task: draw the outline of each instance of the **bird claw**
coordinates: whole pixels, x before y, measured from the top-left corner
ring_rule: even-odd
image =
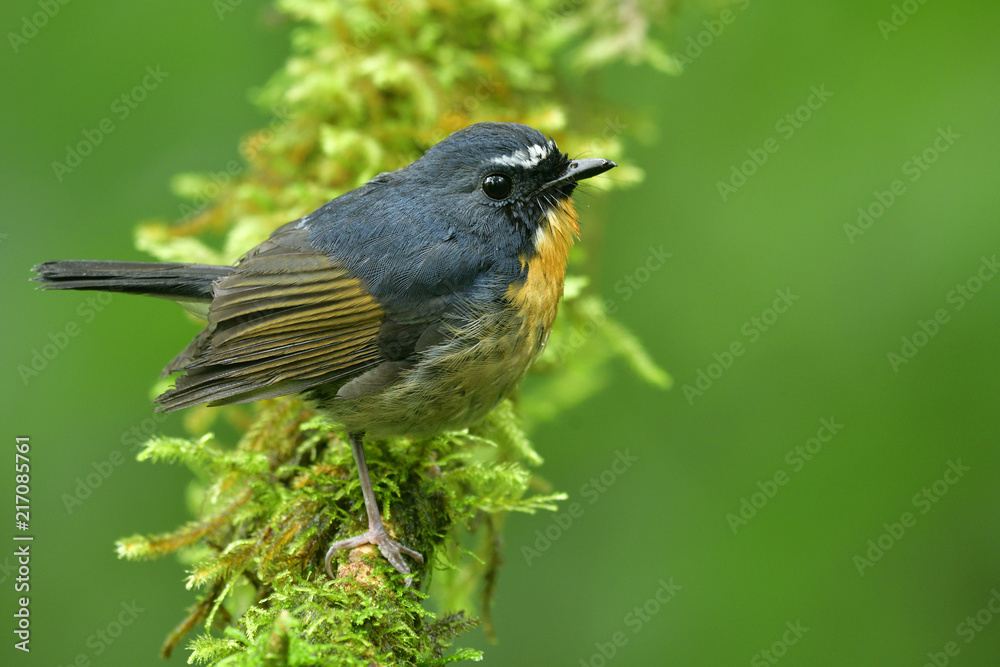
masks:
[[[403,559],[402,554],[408,555],[421,565],[424,563],[424,558],[420,553],[391,538],[383,526],[370,526],[367,531],[359,535],[332,543],[327,551],[325,559],[326,570],[331,579],[335,578],[332,569],[332,559],[337,551],[354,548],[368,544],[376,545],[382,554],[399,573],[406,575],[410,575],[410,569]],[[412,582],[412,576],[406,576],[405,585],[410,588]]]

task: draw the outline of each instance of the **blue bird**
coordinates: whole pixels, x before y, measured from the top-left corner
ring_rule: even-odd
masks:
[[[539,131],[517,123],[480,123],[455,132],[406,167],[379,175],[366,184],[281,227],[233,266],[105,261],[53,261],[34,267],[45,289],[95,290],[156,296],[207,307],[206,327],[163,371],[180,374],[174,386],[156,399],[157,410],[171,411],[199,404],[222,405],[301,393],[322,412],[345,426],[358,470],[368,518],[368,531],[330,545],[324,563],[332,578],[331,560],[341,550],[374,543],[399,573],[411,574],[403,554],[422,565],[423,556],[392,538],[382,522],[365,459],[363,436],[424,436],[475,424],[519,384],[547,341],[562,292],[568,254],[579,230],[571,196],[578,182],[617,166],[607,159],[572,160]]]

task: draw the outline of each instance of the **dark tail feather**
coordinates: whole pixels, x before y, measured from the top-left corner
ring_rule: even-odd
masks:
[[[33,279],[43,283],[43,289],[91,290],[157,296],[179,301],[211,302],[213,282],[228,275],[233,267],[197,264],[109,261],[67,260],[41,263],[33,269],[39,274]]]

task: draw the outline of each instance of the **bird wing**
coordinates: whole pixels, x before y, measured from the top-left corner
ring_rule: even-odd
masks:
[[[202,403],[218,404],[239,403],[290,394],[365,372],[385,360],[377,339],[386,313],[359,281],[333,260],[306,244],[303,233],[276,234],[245,257],[230,274],[216,283],[208,315],[208,327],[167,368],[165,372],[184,371],[174,387],[156,399],[161,410],[171,411]]]

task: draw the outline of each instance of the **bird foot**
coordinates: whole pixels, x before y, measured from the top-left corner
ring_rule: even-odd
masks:
[[[403,554],[410,556],[419,564],[423,564],[424,558],[420,553],[403,545],[390,537],[383,525],[373,525],[365,532],[359,535],[332,543],[327,552],[325,559],[326,570],[331,579],[334,578],[331,561],[338,550],[351,549],[368,544],[376,545],[382,554],[399,573],[409,575],[410,569],[402,557]],[[408,588],[412,582],[412,576],[407,576],[405,582]]]

